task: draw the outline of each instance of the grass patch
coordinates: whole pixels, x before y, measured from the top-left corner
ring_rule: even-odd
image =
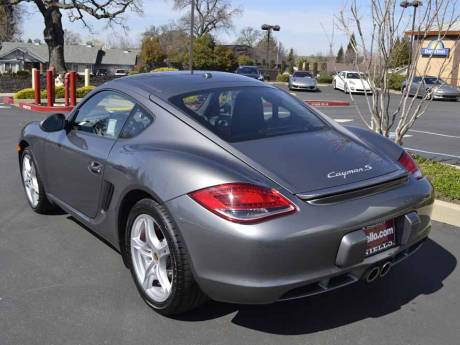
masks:
[[[428,177],[432,183],[435,189],[437,198],[458,203],[460,203],[460,169],[441,163],[415,155],[414,157],[418,164],[424,175]]]

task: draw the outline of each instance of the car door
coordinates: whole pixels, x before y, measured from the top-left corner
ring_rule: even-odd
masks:
[[[52,133],[53,137],[49,137],[48,145],[46,149],[47,183],[50,194],[79,212],[90,218],[94,218],[98,211],[105,164],[110,151],[135,105],[133,101],[118,93],[111,91],[101,91],[90,98],[80,106],[70,120],[69,130]]]
[[[343,90],[344,88],[344,80],[345,74],[346,73],[342,72],[338,75],[336,87]]]
[[[422,78],[418,77],[414,77],[409,91],[409,95],[413,96],[417,94],[418,91],[420,96],[421,89],[422,91],[422,87],[420,84],[422,80]],[[420,86],[420,91],[418,90],[419,88]]]

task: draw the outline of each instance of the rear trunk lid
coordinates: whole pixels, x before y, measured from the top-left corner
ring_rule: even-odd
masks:
[[[286,135],[235,143],[231,144],[240,152],[259,166],[259,171],[295,194],[317,195],[313,191],[329,190],[335,187],[350,185],[366,186],[366,181],[372,183],[380,177],[388,175],[390,179],[404,172],[396,163],[374,151],[371,147],[352,139],[344,134],[333,129],[329,128],[319,131]],[[251,164],[246,158],[240,157],[244,161]]]

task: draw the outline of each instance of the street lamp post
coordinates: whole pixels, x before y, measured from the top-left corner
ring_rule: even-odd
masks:
[[[267,50],[266,55],[267,63],[266,61],[267,67],[268,68],[270,68],[270,40],[271,32],[274,31],[280,31],[280,26],[278,25],[273,25],[263,24],[261,28],[262,30],[267,31]]]
[[[412,27],[411,30],[410,48],[409,55],[409,66],[413,65],[412,64],[413,47],[414,39],[415,22],[416,16],[416,12],[418,7],[423,5],[422,1],[416,0],[412,1],[401,1],[400,6],[405,9],[409,7],[413,7]],[[409,69],[408,67],[408,71],[409,73]]]

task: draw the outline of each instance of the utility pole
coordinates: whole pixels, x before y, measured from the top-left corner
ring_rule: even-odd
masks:
[[[190,28],[190,36],[189,55],[189,68],[192,75],[193,73],[193,50],[194,30],[194,18],[195,4],[195,0],[191,0],[191,9]]]

